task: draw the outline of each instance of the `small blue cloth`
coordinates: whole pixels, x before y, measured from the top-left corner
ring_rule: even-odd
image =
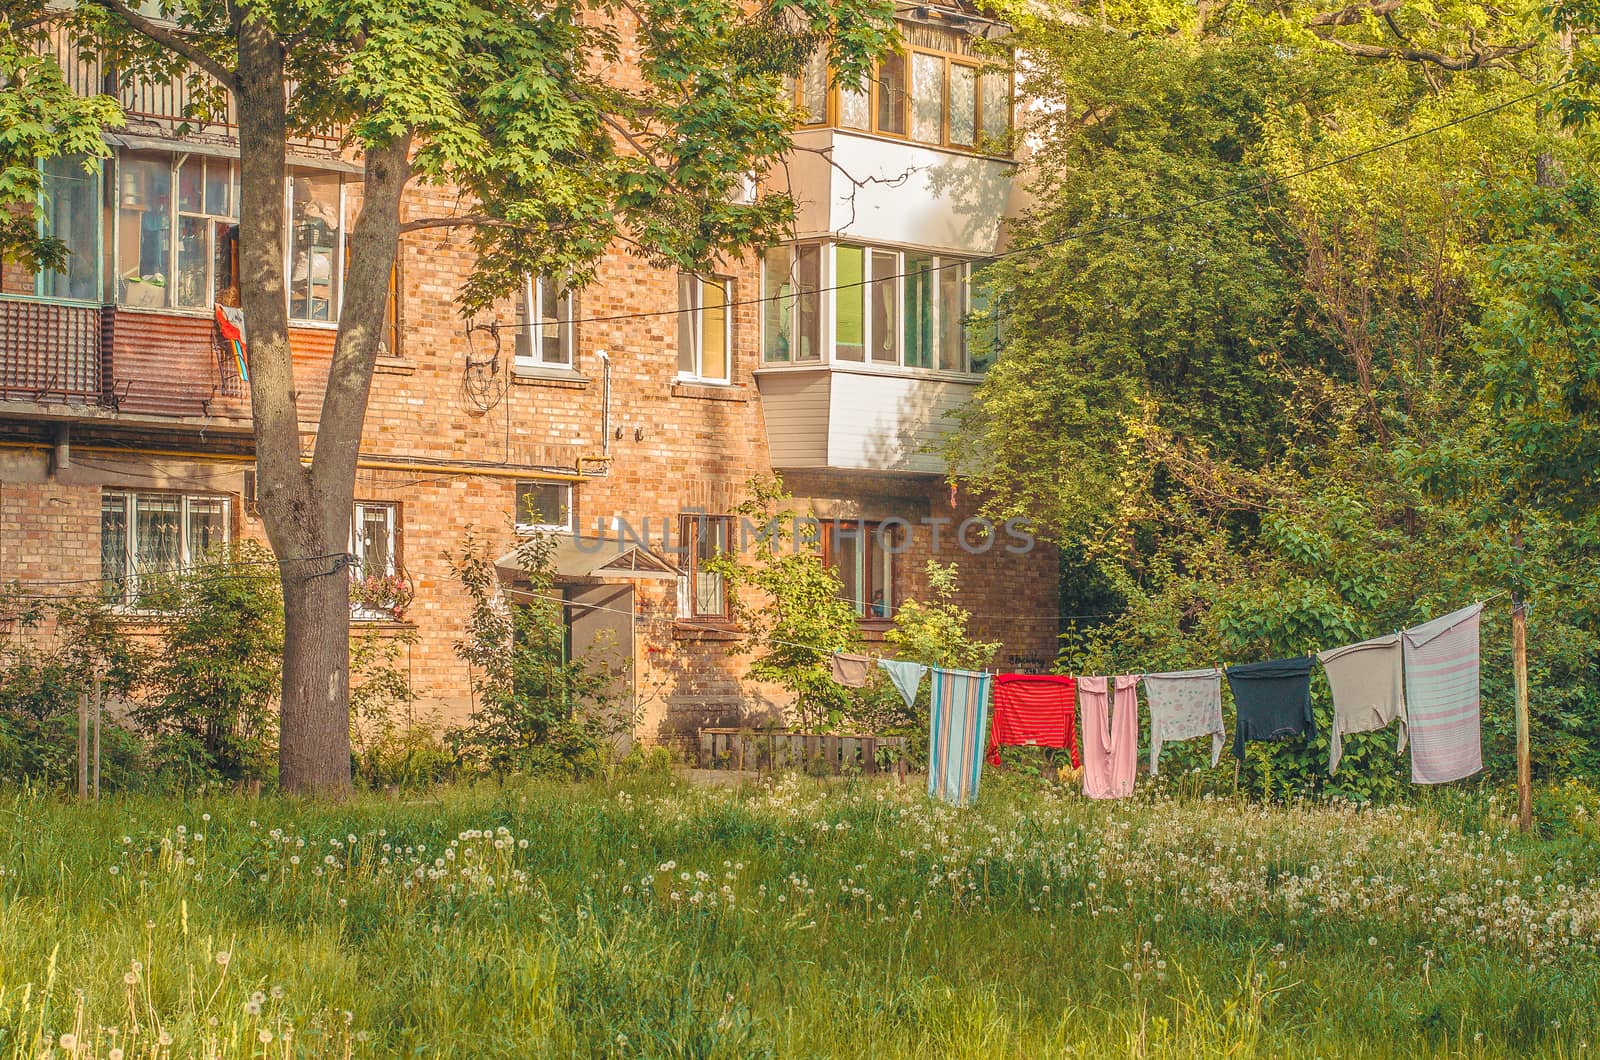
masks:
[[[880,658],[877,664],[887,672],[892,682],[900,692],[909,710],[914,709],[920,683],[928,667],[922,664],[900,660]]]

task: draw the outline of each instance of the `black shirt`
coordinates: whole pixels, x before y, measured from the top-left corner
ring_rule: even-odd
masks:
[[[1236,726],[1233,753],[1241,761],[1245,756],[1245,744],[1249,741],[1271,741],[1316,734],[1310,699],[1310,678],[1314,656],[1307,656],[1234,666],[1225,670],[1236,706]]]

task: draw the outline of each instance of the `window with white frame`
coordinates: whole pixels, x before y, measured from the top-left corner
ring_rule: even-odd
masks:
[[[514,362],[517,367],[546,367],[569,368],[573,366],[572,295],[551,277],[527,275],[517,295],[515,312],[516,332]]]
[[[773,247],[765,253],[762,269],[763,359],[772,362],[803,362],[820,360],[822,356],[822,246],[818,244],[798,244]]]
[[[573,488],[571,483],[546,480],[517,481],[515,488],[515,525],[518,532],[528,533],[539,532],[571,532],[575,524],[573,505]]]
[[[400,558],[400,510],[397,503],[358,501],[353,506],[349,549],[352,613],[354,617],[371,620],[399,617],[410,597],[410,590],[402,570]]]
[[[724,278],[705,279],[689,273],[680,273],[679,278],[678,348],[678,374],[680,378],[725,384],[730,380],[731,322],[730,308],[732,281]]]
[[[64,247],[65,257],[60,270],[44,270],[36,277],[36,294],[46,298],[97,302],[100,298],[101,162],[76,155],[47,159],[40,164],[42,201],[39,234],[60,241]]]
[[[968,348],[966,323],[973,306],[971,264],[963,257],[848,243],[783,246],[768,251],[763,267],[763,361],[774,364],[794,360],[795,336],[802,324],[831,315],[831,334],[804,336],[799,348],[813,352],[806,360],[827,356],[837,361],[967,373],[985,371],[989,356],[975,356]],[[784,278],[793,274],[802,260],[828,261],[828,280],[807,296],[795,293],[798,286]],[[806,296],[815,303],[803,314],[797,306]]]
[[[158,492],[106,491],[102,493],[101,560],[103,580],[123,602],[135,603],[162,578],[204,562],[209,552],[227,543],[231,537],[229,497]]]
[[[399,525],[398,506],[392,503],[359,501],[354,504],[350,545],[352,577],[359,580],[371,577],[391,577],[397,575],[399,567],[398,539]]]
[[[328,323],[338,322],[341,303],[344,249],[343,196],[342,178],[340,174],[296,169],[290,175],[288,194],[289,226],[289,318],[295,322]]]

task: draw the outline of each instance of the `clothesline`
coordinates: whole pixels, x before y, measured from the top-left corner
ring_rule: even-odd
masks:
[[[688,627],[711,631],[722,631],[724,627],[677,619],[652,619],[635,611],[569,600],[565,597],[540,594],[518,589],[506,589],[505,592],[534,599],[566,604],[575,608],[615,614],[633,619],[635,623],[668,624],[678,627]],[[782,645],[815,652],[824,656],[852,654],[876,661],[896,657],[868,652],[851,652],[818,644],[801,642],[778,638],[767,638],[765,643]],[[1509,593],[1511,589],[1502,589],[1478,599],[1477,603],[1485,604]],[[998,668],[984,668],[976,672],[992,675],[1007,672]],[[1220,673],[1230,668],[1230,664],[1220,663],[1213,666]],[[1307,656],[1315,656],[1332,649],[1317,649],[1303,654]]]

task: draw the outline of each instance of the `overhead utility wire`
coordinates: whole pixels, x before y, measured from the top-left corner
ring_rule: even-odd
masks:
[[[1301,178],[1406,144],[1535,99],[1571,80],[1570,75],[1521,95],[1418,131],[1298,170],[1167,209],[1109,222],[1093,228],[1075,230],[1058,237],[974,258],[966,258],[927,268],[780,295],[771,295],[725,302],[726,307],[752,306],[810,295],[866,287],[889,280],[925,275],[963,266],[989,263],[1012,257],[1036,253],[1068,242],[1096,237],[1130,227],[1169,219],[1206,206],[1271,189]],[[557,318],[553,323],[557,325],[612,322],[675,316],[696,311],[693,307],[580,317]],[[479,326],[494,331],[510,326],[496,322]]]

